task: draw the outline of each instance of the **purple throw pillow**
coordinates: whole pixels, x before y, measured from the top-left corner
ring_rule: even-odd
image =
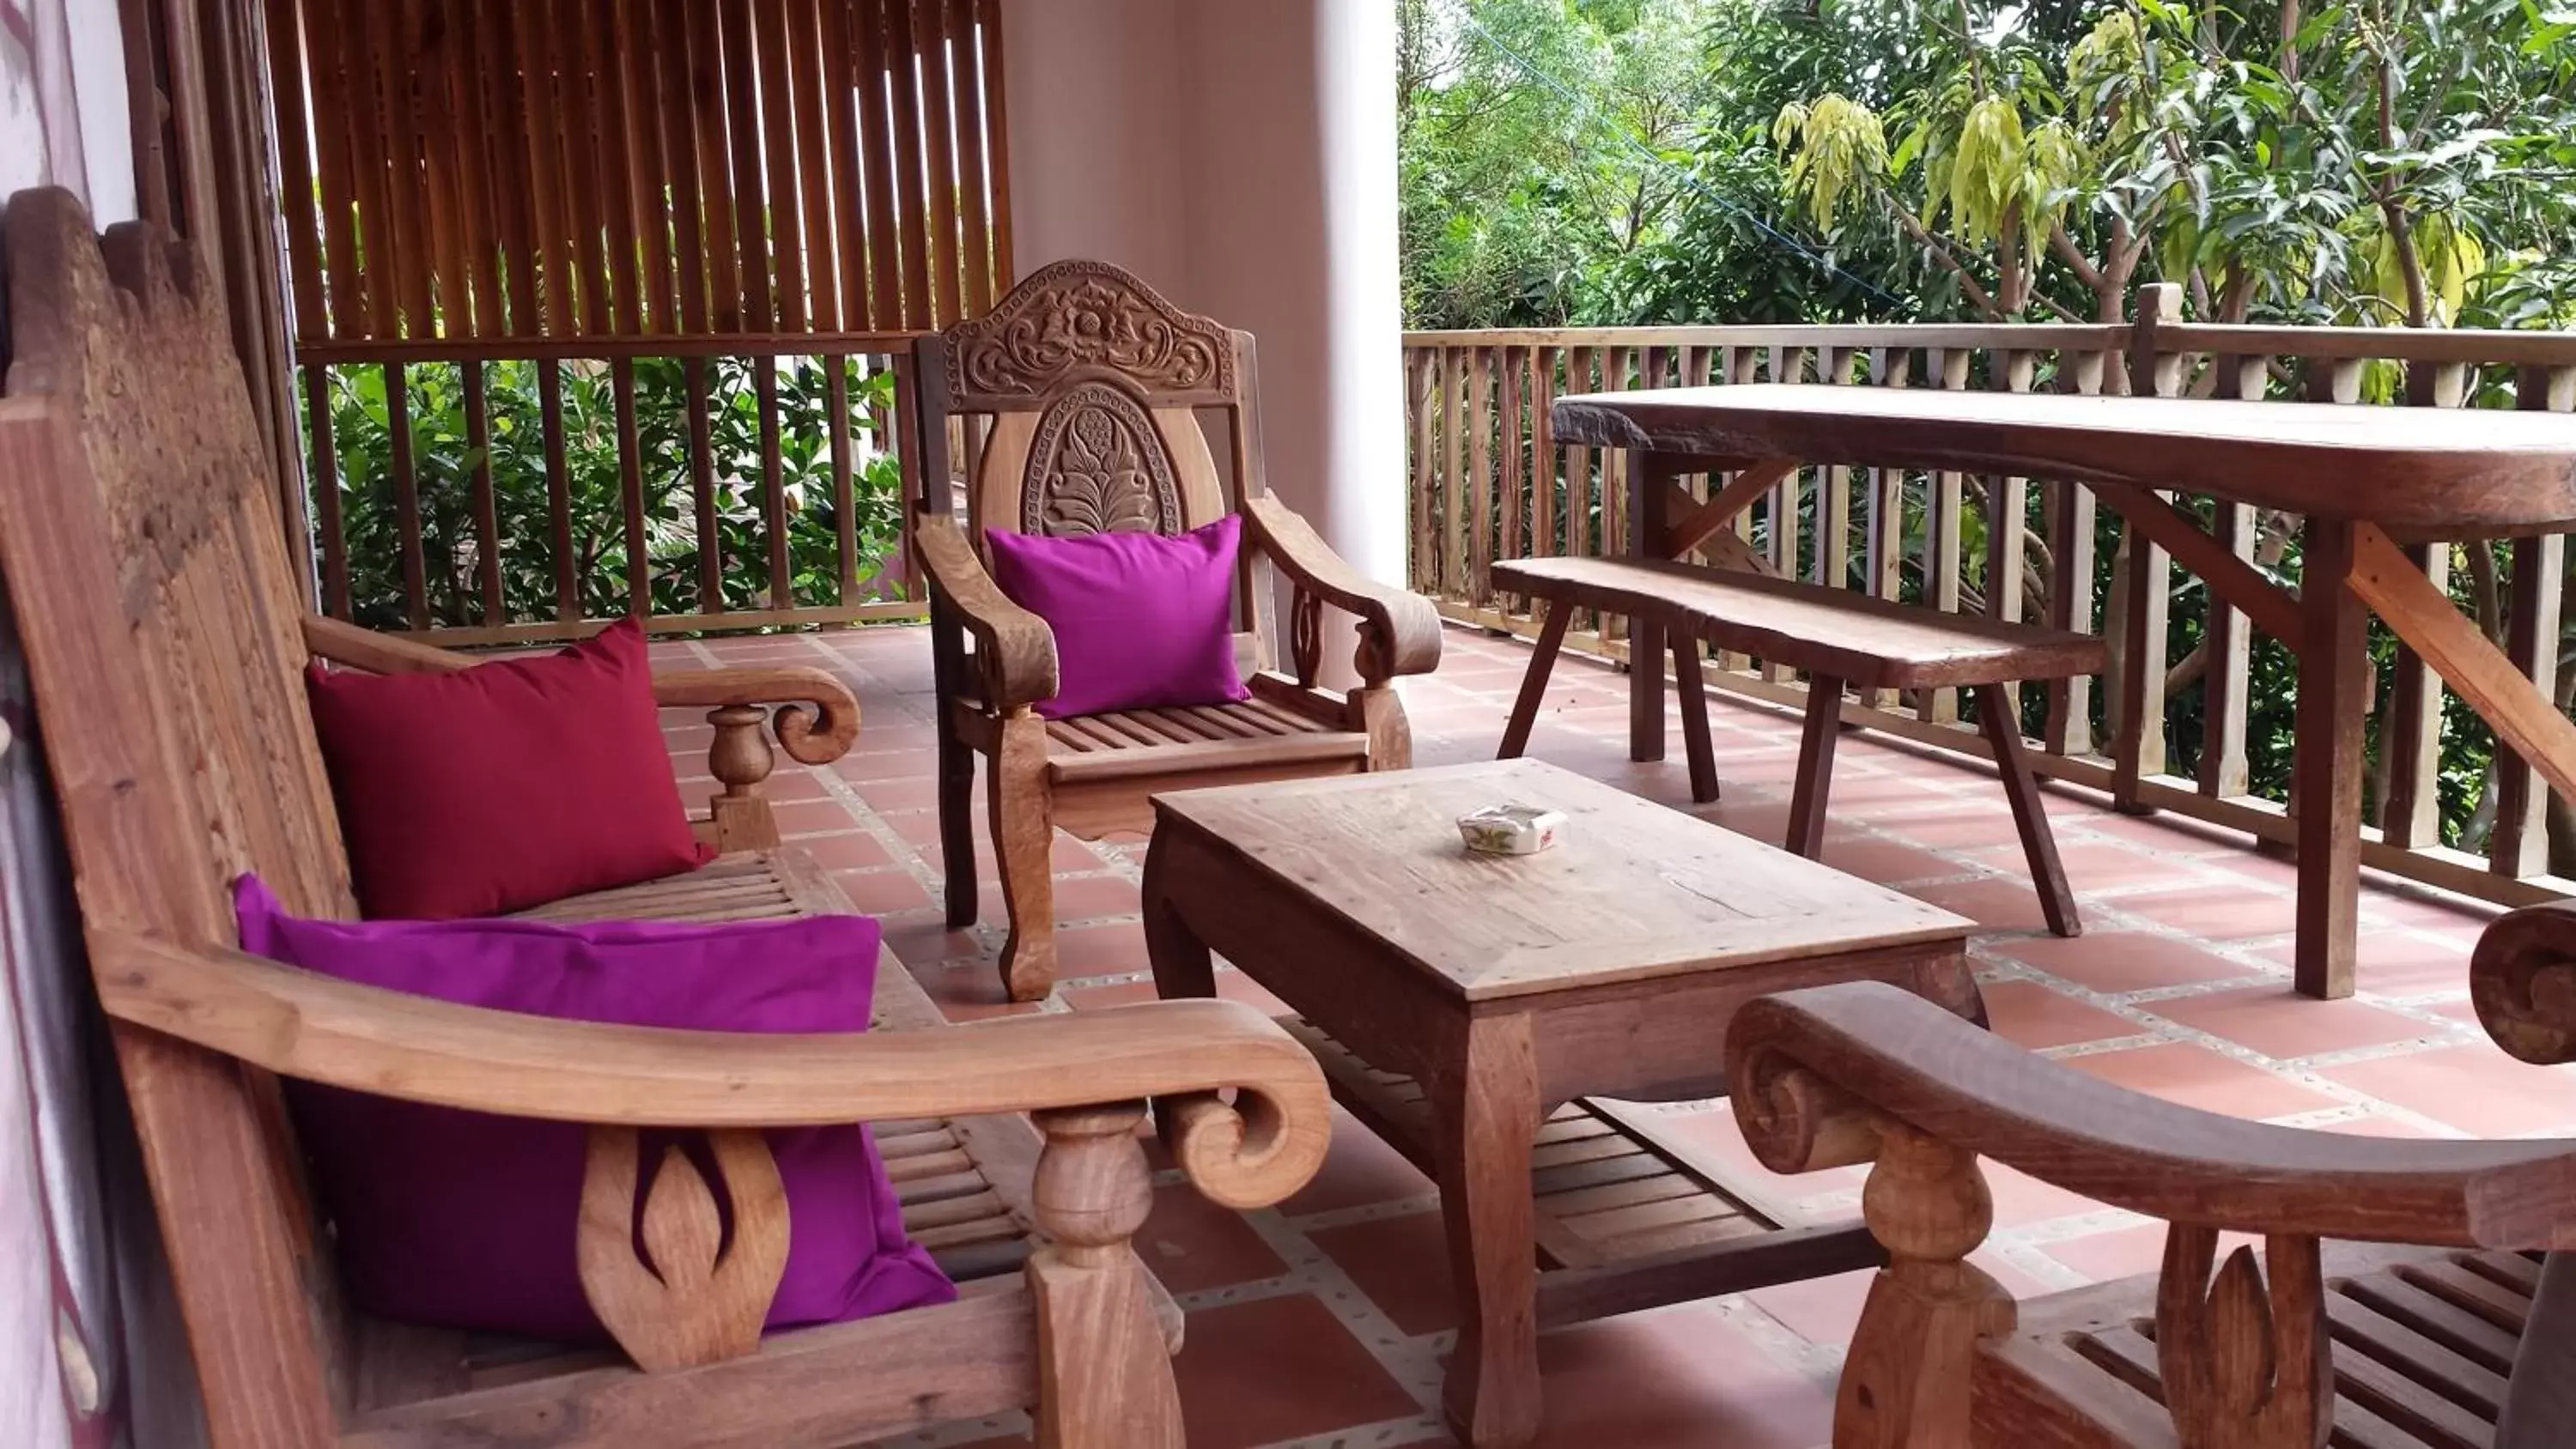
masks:
[[[1057,539],[988,529],[993,580],[1012,601],[1043,619],[1053,632],[1059,667],[1057,696],[1033,706],[1037,714],[1052,719],[1132,709],[1240,702],[1250,697],[1234,661],[1233,598],[1241,519],[1233,515],[1174,538],[1128,531]]]
[[[323,1206],[331,1213],[351,1298],[370,1314],[405,1322],[585,1344],[607,1339],[579,1284],[575,1246],[587,1129],[579,1124],[512,1118],[412,1103],[292,1081],[287,1095]],[[671,1028],[773,1033],[859,1032],[868,1026],[881,933],[874,919],[849,915],[729,924],[601,923],[567,926],[512,920],[338,922],[291,917],[254,875],[234,887],[243,950],[351,982],[452,1002],[567,1020]],[[771,1329],[841,1321],[954,1299],[954,1287],[903,1231],[900,1205],[865,1127],[856,1125],[771,1130],[766,1135],[787,1195],[792,1236],[784,1276],[766,1322]],[[646,1132],[639,1198],[668,1144],[686,1135]]]

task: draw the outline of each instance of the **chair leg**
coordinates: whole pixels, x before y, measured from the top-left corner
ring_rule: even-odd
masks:
[[[1055,980],[1056,948],[1051,863],[1053,829],[1048,786],[1045,721],[1024,711],[1004,719],[990,765],[991,829],[1009,921],[1009,932],[999,964],[1009,999],[1023,1003],[1046,997]]]
[[[1400,697],[1392,686],[1382,685],[1353,689],[1348,696],[1354,726],[1369,737],[1368,771],[1381,772],[1410,769],[1412,761],[1412,743],[1409,723]]]
[[[1720,784],[1715,770],[1699,638],[1676,631],[1671,641],[1693,801],[1704,805],[1720,799]]]
[[[972,819],[975,752],[958,733],[953,720],[946,717],[947,701],[940,703],[944,715],[938,727],[938,809],[943,861],[946,923],[952,930],[970,927],[979,915],[977,875],[973,842]]]
[[[2000,684],[1978,686],[1975,691],[1981,725],[1994,756],[2050,931],[2061,937],[2076,937],[2082,932],[2079,912],[2062,867],[2035,774],[2006,687]]]
[[[1518,758],[1524,753],[1573,611],[1570,602],[1540,601],[1546,613],[1535,648],[1508,722],[1497,759]]]
[[[1037,1225],[1046,1237],[1024,1269],[1035,1309],[1038,1357],[1035,1439],[1038,1449],[1186,1449],[1169,1339],[1155,1311],[1146,1271],[1129,1243],[1153,1204],[1152,1181],[1137,1134],[1143,1103],[1109,1107],[1050,1111],[1033,1114],[1046,1143],[1040,1159],[1040,1179],[1051,1187],[1035,1199]]]
[[[1808,701],[1803,724],[1801,751],[1788,822],[1786,846],[1791,852],[1812,859],[1820,858],[1824,838],[1831,774],[1839,733],[1843,680],[1816,674],[1810,678]]]

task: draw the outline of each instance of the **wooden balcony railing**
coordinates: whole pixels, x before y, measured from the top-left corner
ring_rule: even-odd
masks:
[[[298,353],[322,603],[328,614],[457,646],[566,638],[601,619],[632,615],[656,632],[836,623],[920,616],[927,607],[903,543],[904,500],[911,495],[909,333],[806,333],[699,337],[402,339],[306,343]]]
[[[1626,533],[1626,456],[1554,442],[1548,403],[1566,393],[1778,380],[1861,386],[2153,393],[2277,399],[2281,405],[2491,406],[2576,411],[2576,333],[2324,329],[2183,324],[2153,313],[2132,324],[1683,327],[1424,332],[1405,336],[1411,499],[1411,581],[1455,621],[1533,634],[1525,602],[1496,593],[1488,569],[1497,557],[1614,552]],[[2006,476],[1809,467],[1737,520],[1738,533],[1780,573],[1942,609],[2100,632],[2113,643],[2110,673],[2028,692],[2021,710],[2046,774],[2113,792],[2122,806],[2210,820],[2284,847],[2296,660],[2101,508],[2087,489]],[[2425,882],[2508,904],[2575,894],[2576,817],[2561,825],[2553,874],[2548,789],[2465,708],[2447,708],[2439,679],[2375,630],[2376,700],[2365,863]],[[2567,708],[2576,669],[2561,670],[2568,578],[2563,534],[2414,549],[2426,571],[2463,601],[2524,671]],[[1845,719],[1963,754],[1985,753],[1950,691],[1846,701]],[[2300,519],[2187,499],[2236,555],[2295,588]],[[1804,686],[1778,668],[1720,655],[1708,676],[1715,687],[1778,703],[1800,700]],[[1567,645],[1625,661],[1624,621],[1577,615]],[[1712,481],[1685,480],[1703,498]]]

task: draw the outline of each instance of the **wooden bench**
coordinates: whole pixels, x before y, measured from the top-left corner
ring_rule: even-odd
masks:
[[[238,952],[228,887],[254,871],[299,915],[353,917],[350,870],[303,683],[313,661],[381,673],[464,669],[473,660],[315,616],[294,569],[212,270],[165,233],[126,224],[100,243],[75,198],[57,190],[19,193],[5,214],[9,389],[0,409],[0,559],[33,684],[37,726],[73,868],[83,940],[129,1100],[215,1449],[415,1449],[470,1444],[532,1449],[826,1449],[1029,1407],[1041,1449],[1182,1449],[1183,1431],[1170,1360],[1179,1318],[1130,1246],[1155,1190],[1136,1130],[1150,1101],[1160,1108],[1175,1162],[1213,1199],[1237,1209],[1269,1205],[1303,1184],[1323,1159],[1330,1100],[1314,1058],[1251,1007],[1225,1002],[1162,1003],[950,1027],[890,951],[875,961],[877,1032],[789,1037],[606,1026],[455,1006],[318,976]],[[562,1231],[612,1345],[568,1349],[371,1319],[347,1300],[279,1086],[283,1077],[469,1111],[584,1124],[583,1203]],[[725,854],[698,872],[539,906],[537,919],[751,920],[852,910],[811,858],[783,847],[760,787],[780,748],[807,765],[839,758],[857,736],[857,704],[837,678],[812,668],[682,670],[653,680],[659,704],[712,710],[709,769],[725,786],[698,830]],[[855,1322],[764,1334],[791,1225],[763,1128],[872,1123],[911,1232],[961,1284],[958,1301]],[[640,1196],[642,1128],[689,1133],[728,1166],[711,1181],[675,1152]]]
[[[1701,659],[1702,643],[1808,673],[1809,693],[1786,840],[1789,849],[1814,859],[1821,851],[1844,690],[1968,688],[1999,770],[2048,924],[2060,936],[2078,935],[2080,926],[2006,684],[2099,673],[2107,667],[2106,646],[2091,636],[1932,610],[1753,572],[1647,559],[1529,558],[1495,563],[1495,586],[1545,604],[1541,633],[1502,742],[1501,758],[1524,752],[1572,611],[1580,607],[1652,621],[1670,642],[1694,800],[1712,802],[1719,794]]]

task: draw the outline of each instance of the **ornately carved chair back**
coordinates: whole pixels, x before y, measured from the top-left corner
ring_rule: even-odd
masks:
[[[110,970],[107,936],[145,934],[196,946],[235,942],[227,884],[254,869],[297,911],[353,916],[346,860],[303,689],[302,606],[215,277],[175,238],[127,223],[101,240],[70,193],[43,189],[12,197],[5,218],[9,370],[0,421],[0,557],[27,657],[94,964]],[[166,1037],[119,1026],[116,1042],[219,1434],[226,1442],[303,1445],[329,1402],[321,1360],[332,1273],[319,1260],[273,1080]]]
[[[1129,530],[1174,535],[1225,517],[1243,492],[1261,488],[1252,338],[1210,319],[1182,312],[1131,273],[1105,262],[1073,260],[1050,264],[1024,279],[986,315],[917,342],[915,355],[924,426],[923,508],[949,512],[956,478],[965,481],[969,533],[979,544],[989,527],[1054,537]],[[952,452],[949,419],[959,419],[963,457]]]

